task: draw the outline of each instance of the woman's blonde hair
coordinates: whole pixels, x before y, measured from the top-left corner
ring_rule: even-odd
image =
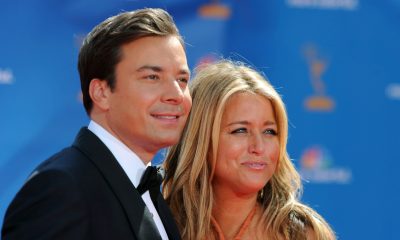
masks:
[[[315,234],[315,239],[334,239],[334,235],[326,222],[312,209],[302,204],[298,200],[302,187],[300,177],[288,156],[286,149],[288,130],[288,120],[284,104],[280,96],[265,77],[242,63],[225,60],[210,64],[198,70],[190,86],[193,102],[192,108],[188,121],[178,144],[170,148],[164,164],[166,175],[163,190],[167,201],[175,217],[183,239],[204,239],[213,235],[211,223],[211,216],[213,205],[213,189],[211,183],[215,167],[219,138],[221,120],[227,101],[235,94],[243,92],[261,95],[267,98],[271,103],[273,107],[277,124],[280,149],[280,155],[276,171],[272,177],[260,192],[264,192],[258,201],[264,210],[260,223],[265,225],[265,232],[272,239],[306,239],[305,232],[305,226],[311,228]]]

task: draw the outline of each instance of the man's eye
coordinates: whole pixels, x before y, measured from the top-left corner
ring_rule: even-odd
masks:
[[[148,79],[153,80],[158,80],[159,78],[159,76],[157,75],[151,74],[153,75],[149,75],[145,77]]]
[[[188,78],[184,77],[176,79],[180,82],[187,83],[188,83]]]
[[[247,133],[247,129],[245,128],[239,128],[234,130],[230,133],[232,134],[243,133]]]

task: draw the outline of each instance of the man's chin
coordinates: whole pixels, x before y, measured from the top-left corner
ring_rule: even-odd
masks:
[[[178,143],[179,139],[179,137],[177,136],[172,136],[168,137],[164,137],[164,138],[162,137],[158,140],[160,140],[160,144],[161,148],[166,148],[174,145]]]

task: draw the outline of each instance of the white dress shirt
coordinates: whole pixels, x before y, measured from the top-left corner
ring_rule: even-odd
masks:
[[[142,176],[147,166],[143,162],[137,155],[124,144],[101,126],[94,121],[92,119],[89,124],[88,129],[94,133],[107,147],[112,153],[129,178],[133,185],[136,187],[139,185]],[[149,191],[146,191],[142,196],[142,198],[150,212],[152,213],[154,221],[158,229],[162,239],[168,239],[168,236],[158,213],[151,199]],[[150,166],[151,162],[147,165]]]

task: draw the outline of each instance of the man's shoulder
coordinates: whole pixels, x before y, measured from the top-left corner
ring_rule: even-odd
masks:
[[[79,166],[83,166],[88,163],[87,158],[82,152],[78,149],[74,147],[67,147],[56,153],[45,160],[34,170],[36,171],[40,171],[53,170],[66,171],[71,170],[75,167]]]
[[[79,132],[76,137],[74,141],[70,146],[66,147],[58,152],[54,154],[45,160],[36,167],[35,171],[42,171],[55,170],[63,172],[64,171],[73,171],[74,169],[78,169],[86,167],[92,167],[87,151],[83,151],[82,148],[90,145],[94,140],[90,138],[87,138],[87,136],[92,137],[90,131],[84,126]]]

